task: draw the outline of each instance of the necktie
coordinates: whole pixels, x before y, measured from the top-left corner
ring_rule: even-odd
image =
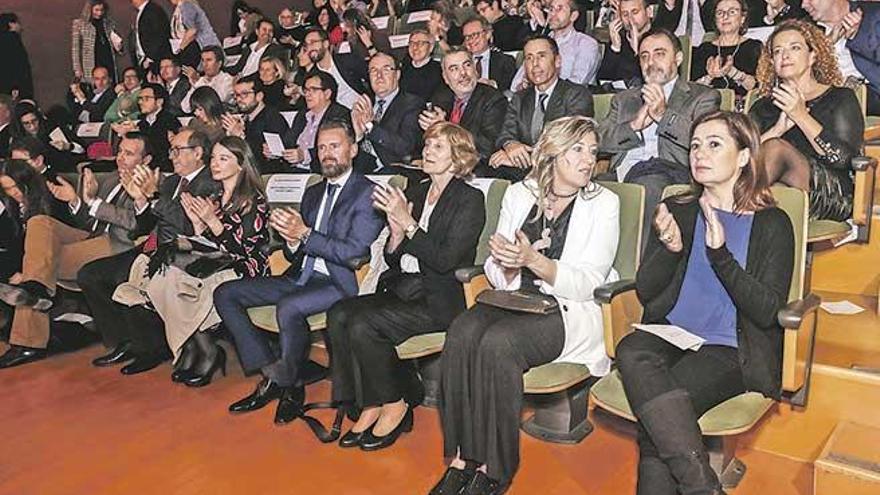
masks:
[[[323,234],[327,233],[333,200],[336,192],[339,187],[338,185],[328,183],[322,208],[322,216],[316,231]],[[300,276],[296,282],[296,286],[303,286],[308,282],[314,271],[314,266],[316,258],[307,254],[304,260],[304,264]]]
[[[534,110],[531,123],[531,127],[533,143],[537,141],[543,128],[545,111],[545,102],[548,97],[548,95],[544,93],[539,93],[537,101]]]
[[[384,114],[385,100],[379,99],[376,103],[377,107],[374,113],[374,122],[380,122]]]
[[[476,63],[475,63],[477,75],[478,75],[478,79],[483,77],[483,69],[482,62],[483,56],[477,56],[475,59]]]
[[[455,124],[459,124],[463,115],[464,105],[464,100],[462,99],[456,98],[454,102],[453,108],[450,117],[450,121]]]
[[[180,194],[188,191],[189,181],[189,180],[185,178],[181,178],[181,179],[177,188],[174,198],[175,199],[179,198]]]
[[[158,246],[158,230],[154,228],[154,229],[150,234],[143,247],[142,253],[150,253],[156,250]],[[176,191],[174,198],[175,199],[179,198],[180,194],[188,191],[189,180],[185,178],[181,178]]]

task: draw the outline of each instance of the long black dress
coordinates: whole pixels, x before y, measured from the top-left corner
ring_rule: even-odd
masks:
[[[696,81],[707,74],[706,67],[708,58],[720,55],[725,58],[733,55],[733,66],[738,70],[754,77],[756,73],[758,63],[763,45],[759,40],[745,39],[740,44],[733,46],[717,46],[711,42],[705,42],[693,51],[691,71],[691,80]],[[732,88],[737,96],[744,97],[748,91],[730,77],[725,76],[712,79],[710,86],[714,88]]]
[[[816,140],[817,144],[825,151],[824,155],[818,154],[800,128],[795,125],[781,137],[796,148],[807,158],[811,165],[810,204],[810,218],[843,221],[852,216],[854,187],[851,161],[860,151],[863,145],[864,121],[860,104],[852,90],[847,88],[829,87],[824,93],[806,103],[810,114],[824,127]],[[781,110],[775,106],[770,98],[762,97],[750,109],[749,114],[763,133],[777,122]]]

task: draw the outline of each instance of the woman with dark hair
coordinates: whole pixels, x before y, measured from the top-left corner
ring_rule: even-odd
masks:
[[[319,27],[327,33],[331,47],[336,47],[346,38],[340,23],[339,17],[336,13],[328,4],[326,4],[316,8],[309,16],[307,20],[307,25],[311,25]]]
[[[650,237],[636,277],[637,296],[644,308],[643,324],[674,325],[706,340],[698,350],[683,350],[651,332],[635,330],[617,344],[617,361],[627,399],[638,421],[639,468],[638,494],[679,493],[720,494],[721,486],[709,463],[697,418],[717,404],[749,390],[779,400],[781,391],[782,332],[776,314],[786,304],[794,263],[794,241],[791,220],[775,205],[760,156],[758,130],[746,115],[729,112],[711,112],[694,121],[690,147],[691,193],[666,200],[657,207],[653,223],[655,234]]]
[[[17,99],[32,99],[34,95],[33,81],[30,60],[26,49],[23,43],[21,35],[22,28],[18,17],[15,13],[8,12],[0,14],[0,54],[3,54],[3,67],[0,71],[0,93],[10,95]]]
[[[714,21],[718,36],[714,40],[705,42],[694,50],[691,74],[691,80],[715,88],[729,88],[734,90],[738,102],[742,103],[747,92],[757,86],[755,75],[762,48],[762,42],[744,37],[748,27],[748,6],[745,0],[718,0],[714,7]]]
[[[252,42],[257,22],[263,17],[261,12],[256,8],[251,6],[243,0],[235,0],[232,5],[230,21],[230,36],[242,36],[242,45]]]
[[[348,43],[350,48],[350,52],[364,59],[368,59],[373,55],[380,52],[390,53],[390,43],[387,34],[383,31],[379,31],[372,22],[370,18],[362,11],[354,8],[349,8],[343,13],[342,20],[342,28],[345,34],[345,39]]]
[[[595,287],[618,278],[612,267],[619,238],[619,197],[591,180],[598,155],[598,136],[594,120],[584,117],[563,117],[547,124],[531,155],[532,168],[526,180],[512,185],[505,191],[497,229],[489,241],[490,255],[484,263],[485,275],[501,301],[482,299],[449,326],[441,359],[441,412],[445,456],[454,460],[431,493],[502,494],[510,484],[519,465],[519,432],[523,392],[523,373],[534,366],[563,361],[586,365],[593,376],[602,376],[609,372],[610,362],[604,351],[601,308],[592,298]],[[502,304],[507,291],[515,291],[542,306],[557,309],[541,315],[514,310]]]
[[[73,134],[69,126],[59,125],[50,129],[49,124],[39,107],[31,101],[22,101],[15,106],[14,113],[14,119],[12,123],[12,131],[13,137],[31,136],[39,140],[45,147],[46,160],[57,172],[75,171],[75,165],[83,155],[84,149]],[[51,138],[52,131],[56,128],[60,129],[67,141]]]
[[[216,345],[208,332],[221,322],[213,305],[213,290],[227,280],[268,275],[268,257],[260,250],[269,240],[268,220],[269,208],[255,160],[246,141],[237,137],[224,137],[213,146],[210,163],[211,176],[222,185],[222,191],[217,198],[197,197],[185,192],[181,194],[181,204],[188,219],[192,222],[195,236],[202,236],[214,245],[194,247],[192,255],[178,254],[170,266],[160,269],[145,282],[148,298],[165,323],[166,340],[175,358],[175,369],[171,380],[198,388],[210,383],[216,370],[225,373],[226,356],[222,348]]]
[[[374,206],[386,214],[390,233],[385,249],[385,259],[390,269],[382,274],[376,294],[345,300],[332,307],[328,314],[328,331],[332,347],[333,399],[342,408],[354,406],[362,411],[357,422],[339,441],[341,447],[359,447],[363,450],[376,450],[391,446],[402,432],[412,430],[413,409],[421,403],[424,395],[420,381],[410,363],[400,362],[394,347],[414,335],[443,330],[466,308],[462,285],[455,279],[454,270],[472,265],[485,220],[484,200],[480,191],[467,185],[464,178],[470,175],[479,158],[471,134],[456,124],[439,122],[426,129],[423,170],[430,179],[419,182],[411,181],[405,192],[392,186],[378,186],[374,193]]]
[[[193,117],[188,126],[205,134],[210,139],[211,143],[215,143],[225,136],[225,131],[222,125],[222,119],[225,109],[222,102],[214,89],[208,86],[204,86],[196,89],[191,96],[190,103],[193,110]]]
[[[836,56],[829,39],[817,26],[803,21],[786,21],[778,26],[768,40],[758,66],[757,76],[761,97],[748,112],[760,130],[766,169],[770,183],[780,182],[809,192],[811,218],[845,221],[852,216],[854,187],[851,161],[860,151],[863,145],[864,119],[862,109],[853,91],[844,87]]]
[[[108,69],[113,85],[117,80],[117,74],[115,56],[123,51],[123,40],[116,30],[115,20],[110,16],[108,2],[104,0],[87,0],[84,5],[79,17],[72,21],[71,50],[72,65],[75,79],[91,84],[93,67],[104,67]]]

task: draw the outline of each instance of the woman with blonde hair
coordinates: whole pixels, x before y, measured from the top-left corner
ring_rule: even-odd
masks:
[[[815,26],[804,21],[786,21],[778,26],[768,40],[759,63],[757,75],[761,97],[749,110],[749,114],[759,127],[767,173],[770,183],[778,182],[810,192],[810,217],[843,221],[851,216],[854,187],[850,160],[861,151],[863,143],[864,119],[861,107],[853,91],[842,86],[843,81],[830,40]]]
[[[284,63],[278,57],[271,56],[263,57],[260,61],[258,71],[258,76],[263,86],[263,103],[267,106],[275,108],[279,110],[287,110],[289,106],[287,99],[284,94],[285,82],[288,70]]]
[[[429,178],[420,182],[410,182],[405,192],[393,186],[377,185],[374,194],[374,206],[386,214],[390,233],[385,249],[385,260],[390,268],[381,275],[377,293],[336,303],[328,313],[328,330],[332,352],[333,399],[341,411],[353,406],[361,410],[357,423],[339,441],[341,447],[359,447],[363,450],[376,450],[391,446],[402,433],[410,431],[413,425],[413,409],[421,403],[424,393],[419,379],[410,363],[399,361],[394,347],[414,335],[444,330],[465,308],[464,290],[455,277],[455,269],[472,266],[485,220],[484,196],[465,182],[479,159],[472,136],[460,126],[446,122],[439,122],[426,129],[423,153],[423,170]]]
[[[690,167],[693,187],[688,194],[667,199],[656,209],[651,236],[636,277],[636,293],[644,309],[642,324],[674,325],[706,340],[698,350],[683,350],[652,333],[637,329],[621,340],[616,349],[618,367],[628,401],[638,421],[639,458],[637,494],[721,494],[721,487],[704,446],[698,418],[709,409],[747,390],[780,399],[783,332],[777,321],[778,311],[786,305],[794,262],[793,228],[787,214],[775,206],[760,156],[758,130],[746,115],[729,112],[710,112],[693,123],[690,145]]]
[[[109,5],[106,0],[87,0],[84,5],[80,16],[72,21],[71,46],[72,65],[75,78],[91,84],[92,71],[96,67],[103,67],[107,69],[114,84],[117,78],[115,55],[122,52],[122,38],[116,31],[116,23],[109,13]]]
[[[504,195],[497,231],[489,240],[490,254],[483,269],[494,290],[482,293],[477,305],[458,317],[447,331],[441,362],[441,413],[445,457],[453,458],[446,472],[431,493],[502,494],[512,481],[519,462],[519,432],[524,371],[553,361],[586,364],[592,376],[602,376],[609,372],[610,362],[604,351],[601,308],[593,299],[594,289],[618,277],[612,266],[619,238],[619,197],[591,180],[598,154],[598,136],[594,120],[584,117],[564,117],[547,124],[530,157],[534,165],[525,181],[511,185]],[[511,309],[504,303],[510,290],[549,310],[540,314]]]

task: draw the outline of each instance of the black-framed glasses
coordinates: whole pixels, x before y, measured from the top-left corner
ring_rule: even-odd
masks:
[[[169,148],[168,155],[173,158],[174,157],[179,155],[181,151],[185,150],[194,149],[198,147],[199,146],[184,146],[180,147],[173,147]]]

